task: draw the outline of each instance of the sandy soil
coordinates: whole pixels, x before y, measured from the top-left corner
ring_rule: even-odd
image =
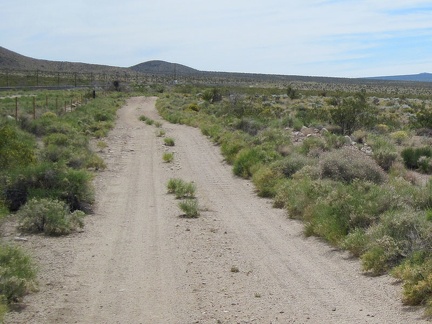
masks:
[[[386,276],[375,278],[363,275],[358,261],[314,238],[304,238],[301,223],[287,219],[283,210],[272,209],[270,201],[257,197],[250,182],[233,177],[230,166],[224,164],[218,148],[201,135],[199,130],[179,125],[163,124],[166,135],[174,138],[176,145],[170,148],[163,146],[163,139],[155,135],[157,129],[138,120],[143,114],[155,120],[161,120],[154,107],[156,98],[131,98],[119,112],[116,126],[107,139],[108,147],[102,154],[109,168],[98,175],[95,181],[98,201],[94,215],[88,216],[84,231],[62,238],[48,238],[41,236],[29,236],[27,242],[18,242],[35,255],[40,267],[40,291],[25,298],[25,309],[9,314],[5,323],[281,323],[422,323],[422,309],[403,307],[400,301],[401,287],[394,279]],[[166,194],[166,182],[173,177],[195,182],[202,215],[197,219],[183,219],[175,198]],[[163,163],[162,154],[166,151],[175,152],[174,163]],[[10,238],[17,234],[9,232]]]

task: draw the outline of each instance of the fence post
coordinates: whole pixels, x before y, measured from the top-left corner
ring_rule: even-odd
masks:
[[[36,98],[34,95],[33,100],[33,118],[35,121],[36,117]]]
[[[16,95],[15,100],[15,119],[17,123],[18,121],[18,98]]]
[[[66,109],[67,101],[65,101],[64,104],[64,111],[66,114]]]

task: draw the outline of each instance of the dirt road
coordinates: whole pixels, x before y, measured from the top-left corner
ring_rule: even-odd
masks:
[[[301,223],[287,219],[282,210],[272,209],[270,201],[256,197],[250,182],[233,177],[230,166],[224,164],[219,148],[214,146],[197,129],[163,122],[166,136],[174,138],[176,145],[170,148],[164,146],[162,138],[155,135],[157,129],[138,120],[140,114],[160,121],[154,106],[156,98],[131,98],[120,111],[117,124],[107,140],[109,145],[103,156],[109,167],[96,178],[97,198],[96,214],[88,217],[84,231],[65,238],[31,237],[25,244],[36,253],[41,269],[41,291],[26,298],[28,306],[19,313],[13,313],[6,319],[8,323],[281,323],[423,323],[421,309],[403,307],[400,301],[400,285],[387,276],[372,278],[361,274],[359,262],[313,238],[304,239]],[[166,182],[173,177],[195,182],[202,216],[196,220],[178,217],[181,213],[173,196],[166,195]],[[162,163],[162,154],[166,151],[174,152],[174,163]]]

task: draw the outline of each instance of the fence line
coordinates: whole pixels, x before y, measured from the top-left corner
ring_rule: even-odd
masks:
[[[64,106],[60,106],[59,99],[59,95],[52,99],[53,96],[45,95],[45,98],[40,98],[38,99],[36,95],[19,96],[13,96],[0,98],[0,115],[5,115],[15,119],[17,123],[21,115],[31,116],[31,118],[36,119],[38,110],[53,111],[57,113],[66,113],[74,110],[83,104],[87,103],[88,99],[81,94],[64,100]],[[13,99],[5,104],[4,99]],[[31,101],[22,98],[32,97]],[[39,104],[42,100],[43,104]],[[50,109],[51,102],[52,104]]]

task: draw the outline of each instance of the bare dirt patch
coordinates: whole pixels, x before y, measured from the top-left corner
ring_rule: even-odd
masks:
[[[48,238],[41,236],[29,236],[27,242],[18,242],[34,254],[40,266],[40,292],[27,296],[24,310],[9,314],[5,323],[404,323],[423,322],[420,308],[404,308],[400,301],[400,285],[388,276],[373,278],[363,275],[357,261],[313,238],[305,239],[302,233],[302,224],[287,219],[284,212],[273,208],[268,200],[257,198],[250,182],[233,177],[230,166],[225,165],[217,147],[211,144],[197,129],[163,122],[154,108],[155,98],[130,98],[119,112],[116,126],[107,139],[108,146],[102,154],[109,168],[95,179],[98,201],[94,215],[88,217],[84,231],[64,238]],[[166,182],[175,177],[195,182],[202,215],[197,219],[183,219],[174,198],[166,193]],[[162,122],[166,135],[175,139],[175,147],[164,147],[163,138],[155,136],[157,129],[138,120],[143,115]],[[163,163],[161,157],[165,151],[174,152],[174,163]]]

